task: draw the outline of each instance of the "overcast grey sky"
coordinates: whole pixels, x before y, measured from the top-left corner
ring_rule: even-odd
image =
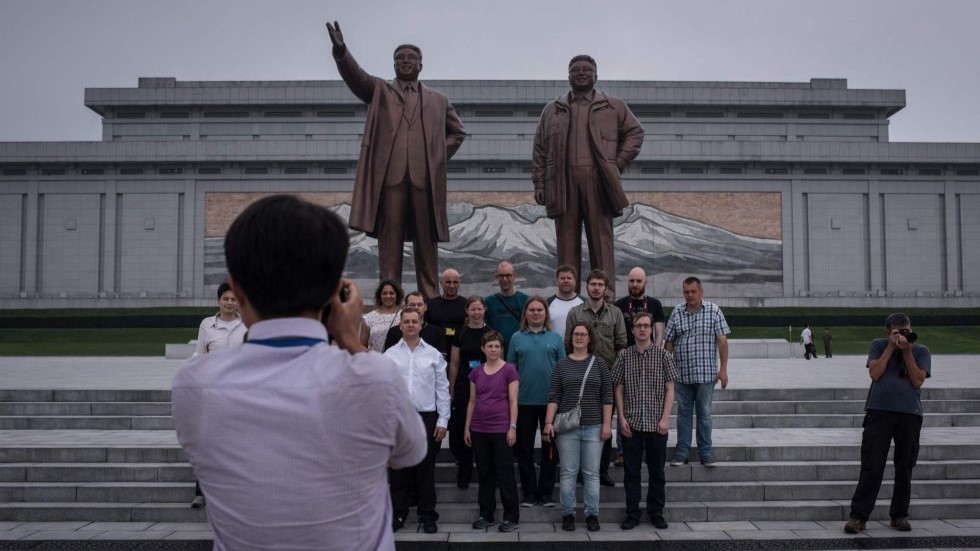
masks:
[[[969,0],[622,0],[581,2],[574,0],[409,1],[333,0],[0,0],[0,141],[99,140],[101,134],[99,118],[83,106],[84,87],[135,87],[140,76],[171,76],[181,80],[338,80],[323,22],[339,19],[351,50],[368,71],[390,77],[392,48],[403,42],[419,43],[424,53],[423,79],[564,79],[569,57],[586,52],[598,59],[599,80],[643,80],[807,81],[812,77],[847,78],[851,88],[907,89],[907,107],[892,118],[891,141],[980,141],[980,111],[974,103],[980,89],[980,32],[980,2]]]

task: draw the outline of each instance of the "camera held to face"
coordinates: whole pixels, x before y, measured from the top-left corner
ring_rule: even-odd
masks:
[[[917,341],[917,334],[909,329],[902,329],[897,332],[904,337],[908,343],[913,344]]]

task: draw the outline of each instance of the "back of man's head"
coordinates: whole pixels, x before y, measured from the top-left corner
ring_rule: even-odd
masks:
[[[225,253],[227,267],[236,287],[243,292],[255,313],[262,319],[297,316],[304,313],[321,311],[337,289],[345,265],[349,242],[346,226],[339,216],[327,209],[291,195],[273,195],[252,203],[234,220],[225,237]]]

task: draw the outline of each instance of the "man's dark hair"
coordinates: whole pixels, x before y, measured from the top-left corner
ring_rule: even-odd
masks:
[[[423,303],[427,302],[427,298],[425,296],[423,292],[417,290],[407,293],[405,297],[405,304],[407,305],[408,298],[414,296],[420,297],[422,299]]]
[[[561,273],[565,273],[570,272],[573,277],[577,279],[577,272],[575,268],[568,264],[563,264],[558,266],[555,273],[556,279]]]
[[[417,315],[420,322],[423,320],[421,314],[418,310],[412,309],[405,309],[400,312],[399,317],[401,322],[404,318],[405,315]]]
[[[891,313],[886,319],[886,329],[890,329],[901,326],[910,325],[911,323],[909,316],[903,313]]]
[[[333,211],[291,195],[273,195],[252,203],[236,218],[227,232],[224,243],[226,263],[230,275],[245,295],[259,317],[264,319],[295,316],[310,311],[321,312],[337,289],[345,266],[349,243],[346,224]]]
[[[579,61],[587,61],[592,65],[595,70],[597,70],[597,64],[595,60],[590,55],[580,54],[582,55],[577,55],[570,59],[569,64],[568,63],[569,68],[575,63]]]
[[[650,319],[649,320],[651,327],[654,323],[652,316],[649,312],[642,311],[633,315],[631,322],[634,328],[637,322],[644,318]]]
[[[229,291],[231,290],[230,285],[226,282],[222,282],[219,286],[217,290],[217,299],[219,299],[220,300],[224,293]]]
[[[689,276],[691,277],[687,277],[683,282],[683,285],[697,284],[699,288],[703,288],[700,279],[694,276]]]
[[[393,53],[393,57],[401,50],[406,48],[414,50],[418,55],[421,61],[422,53],[420,47],[412,44],[401,44],[395,48]]]
[[[608,275],[603,271],[598,269],[594,269],[589,272],[586,282],[587,283],[595,279],[600,279],[604,281],[606,287],[608,287],[610,282]]]
[[[404,292],[399,283],[390,279],[382,280],[376,289],[374,296],[376,306],[381,306],[381,295],[385,287],[388,286],[392,287],[396,296],[395,305],[401,303],[404,297]]]

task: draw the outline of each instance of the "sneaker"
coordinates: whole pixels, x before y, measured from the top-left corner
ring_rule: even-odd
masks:
[[[587,530],[591,532],[595,532],[600,530],[600,525],[597,516],[591,515],[586,517]]]
[[[520,503],[520,507],[525,508],[533,508],[534,504],[534,500],[525,499]]]
[[[392,524],[392,532],[396,532],[404,527],[404,518],[400,517],[393,517]]]
[[[435,519],[423,519],[421,522],[423,532],[427,534],[433,534],[438,532],[438,528]]]
[[[688,459],[686,456],[676,455],[670,460],[670,466],[682,466],[688,463]]]
[[[896,530],[905,532],[907,531],[911,531],[911,525],[907,517],[897,517],[891,519],[890,526],[896,529]]]
[[[864,530],[866,525],[866,522],[859,519],[851,519],[845,524],[844,529],[845,532],[851,534],[856,534]]]
[[[651,515],[651,523],[654,527],[658,529],[663,530],[668,528],[668,524],[662,515]]]
[[[549,497],[542,499],[540,502],[541,505],[546,508],[555,508],[556,506],[556,502],[554,502],[552,498],[549,495]]]
[[[621,522],[620,526],[622,530],[631,530],[639,525],[639,518],[635,515],[627,515],[625,519]]]
[[[480,529],[485,530],[494,524],[492,520],[487,520],[485,517],[481,516],[472,523],[472,529]]]
[[[498,530],[501,532],[511,532],[517,530],[519,527],[519,523],[511,521],[505,520],[499,525]]]
[[[701,464],[705,467],[711,468],[717,466],[717,463],[712,454],[707,455],[701,458]]]
[[[191,508],[199,509],[206,507],[206,500],[203,495],[199,495],[194,497],[190,505]]]
[[[574,531],[576,528],[575,523],[575,519],[574,515],[564,515],[562,518],[562,530],[567,531]]]

